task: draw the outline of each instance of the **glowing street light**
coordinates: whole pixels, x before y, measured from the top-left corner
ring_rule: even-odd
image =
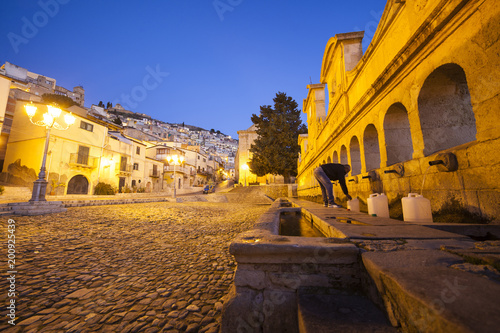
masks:
[[[175,171],[176,171],[175,167],[176,165],[180,165],[183,163],[184,159],[185,158],[181,155],[175,155],[167,155],[167,157],[166,158],[170,165],[171,162],[174,166],[174,176],[173,174],[174,179],[173,198],[176,198],[176,184]]]
[[[32,124],[46,128],[46,138],[44,151],[41,168],[37,179],[34,183],[32,197],[29,201],[31,202],[46,201],[45,196],[48,181],[45,179],[46,175],[46,169],[45,167],[50,135],[50,131],[52,128],[60,130],[67,130],[75,121],[75,117],[70,113],[64,115],[65,126],[61,125],[57,121],[63,111],[56,107],[47,104],[47,112],[44,113],[41,120],[35,120],[33,119],[37,112],[37,107],[31,103],[25,105],[26,112]]]
[[[247,171],[249,170],[249,166],[245,163],[246,164],[242,165],[242,168],[245,172],[245,188],[247,185]]]

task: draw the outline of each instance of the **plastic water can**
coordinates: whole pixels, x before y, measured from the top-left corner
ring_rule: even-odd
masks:
[[[359,201],[359,199],[358,198],[354,198],[354,199],[347,201],[347,208],[351,211],[356,212],[360,212]]]
[[[371,215],[376,214],[377,217],[389,217],[389,212],[388,201],[387,196],[383,193],[381,194],[377,193],[373,193],[375,194],[371,194],[367,200],[368,210],[368,214]]]
[[[430,200],[416,193],[409,193],[407,197],[402,198],[402,203],[403,215],[404,221],[411,222],[426,222],[431,223],[433,222],[431,208]]]

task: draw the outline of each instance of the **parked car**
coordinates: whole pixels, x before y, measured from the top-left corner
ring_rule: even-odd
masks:
[[[214,193],[215,191],[215,185],[206,185],[203,190],[203,194]]]

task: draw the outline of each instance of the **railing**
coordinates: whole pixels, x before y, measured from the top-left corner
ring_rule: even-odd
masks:
[[[160,172],[158,170],[154,171],[156,170],[150,170],[149,177],[154,178],[159,178],[160,176]]]
[[[122,165],[118,163],[116,163],[115,166],[115,172],[118,174],[129,174],[132,172],[133,168],[134,167],[130,164]]]
[[[99,159],[98,157],[80,155],[77,153],[71,153],[70,156],[70,165],[73,166],[85,168],[97,168]]]
[[[190,169],[186,167],[170,165],[166,165],[168,166],[164,166],[164,171],[167,172],[174,172],[174,166],[175,168],[175,172],[185,173],[189,173],[190,171]]]

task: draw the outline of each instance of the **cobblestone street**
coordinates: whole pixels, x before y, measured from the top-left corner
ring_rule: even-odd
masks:
[[[71,208],[65,213],[33,217],[3,216],[1,232],[2,247],[1,313],[0,332],[219,332],[223,298],[232,282],[235,265],[227,247],[236,234],[249,229],[258,218],[270,206],[262,205],[199,202],[191,203],[178,203],[163,202],[157,203]],[[8,324],[6,306],[9,301],[7,294],[10,283],[7,279],[7,221],[10,217],[15,220],[16,273],[15,286],[17,293],[15,326]]]

